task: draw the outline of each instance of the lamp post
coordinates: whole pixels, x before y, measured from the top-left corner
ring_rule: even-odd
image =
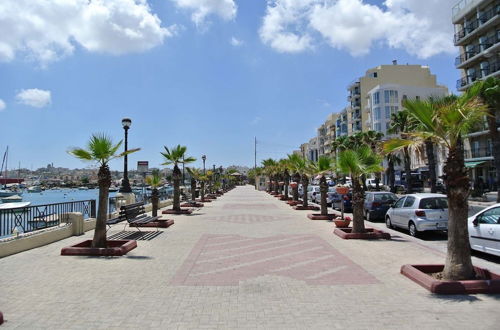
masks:
[[[119,191],[123,193],[130,193],[132,192],[129,181],[128,176],[128,157],[126,154],[124,157],[124,175],[121,186]],[[123,118],[122,121],[122,125],[124,129],[125,133],[125,140],[124,147],[125,153],[128,149],[128,129],[130,128],[131,124],[131,119],[127,118]]]
[[[203,164],[203,168],[204,174],[206,174],[205,163],[206,159],[206,155],[202,155]]]

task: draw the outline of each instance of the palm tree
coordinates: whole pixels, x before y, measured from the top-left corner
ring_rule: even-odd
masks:
[[[327,201],[328,186],[325,174],[330,173],[336,169],[334,165],[332,159],[326,156],[320,156],[317,162],[311,164],[311,168],[315,175],[321,176],[320,179],[321,208],[321,215],[328,216]]]
[[[388,184],[392,193],[396,193],[395,180],[395,165],[400,165],[401,163],[401,158],[396,154],[399,152],[392,152],[387,154],[386,154],[385,158],[387,159],[388,163],[388,167],[386,171],[387,172],[388,180]]]
[[[370,146],[371,150],[376,153],[380,151],[381,143],[382,138],[385,137],[383,133],[371,130],[364,132],[362,132],[363,136],[363,142]],[[380,191],[380,172],[376,172],[375,175],[376,191]]]
[[[273,183],[275,173],[276,161],[270,158],[262,161],[262,164],[264,168],[263,170],[266,175],[269,179],[268,192],[272,192],[273,190],[273,186],[272,181]]]
[[[406,109],[395,113],[391,114],[391,120],[390,127],[387,133],[394,134],[400,134],[401,138],[405,139],[408,138],[408,134],[413,131],[415,124],[414,120],[409,115],[409,113]],[[410,152],[409,147],[404,147],[402,151],[403,151],[403,156],[405,169],[405,173],[406,193],[412,193],[411,161]]]
[[[137,151],[141,149],[132,149],[118,154],[118,151],[123,141],[114,144],[111,138],[102,133],[92,134],[86,149],[80,148],[72,148],[67,152],[76,157],[85,161],[97,162],[99,165],[98,177],[99,193],[99,200],[95,231],[91,246],[95,248],[107,248],[106,231],[106,222],[108,214],[108,206],[109,188],[111,184],[111,175],[108,164],[112,159],[119,158]]]
[[[191,197],[193,204],[196,200],[196,187],[197,181],[200,181],[200,176],[201,178],[202,174],[201,170],[195,168],[187,167],[187,170],[191,177],[191,183],[190,181],[191,187]]]
[[[480,90],[479,94],[485,105],[487,105],[488,112],[487,119],[489,134],[492,144],[492,152],[494,160],[494,165],[496,170],[497,192],[497,203],[500,203],[500,184],[498,184],[500,177],[500,133],[498,130],[498,123],[500,120],[500,79],[495,77],[491,77],[483,81],[475,82],[480,86]]]
[[[345,150],[339,153],[337,161],[337,165],[340,171],[351,176],[353,187],[353,224],[352,233],[365,233],[363,208],[364,200],[364,192],[360,181],[363,175],[367,175],[379,172],[383,169],[380,165],[382,158],[372,151],[370,147],[366,145],[365,145],[349,150]]]
[[[293,201],[299,201],[298,185],[300,181],[301,177],[301,175],[297,169],[296,166],[297,163],[300,163],[301,158],[302,157],[297,154],[289,154],[288,157],[288,161],[290,169],[290,171],[294,173],[293,176],[293,181],[297,184],[293,186],[292,191],[292,197]]]
[[[152,216],[157,216],[158,207],[159,199],[159,193],[157,188],[161,185],[161,181],[162,181],[160,173],[158,170],[154,170],[151,176],[146,177],[146,183],[150,186],[152,187],[152,193],[151,197],[152,207]]]
[[[468,199],[470,188],[469,180],[464,162],[463,141],[467,134],[471,132],[475,125],[481,122],[487,113],[486,107],[480,104],[478,96],[480,89],[480,85],[474,85],[460,96],[447,97],[440,100],[426,101],[411,101],[404,104],[408,112],[418,123],[417,131],[408,135],[408,139],[395,139],[387,141],[383,148],[388,151],[398,150],[411,145],[422,145],[427,139],[431,139],[434,143],[448,150],[448,154],[444,169],[444,176],[447,190],[449,217],[448,222],[448,231],[447,254],[443,275],[444,280],[465,280],[474,278],[474,270],[472,264],[470,250],[467,219],[468,211]]]
[[[180,181],[182,177],[182,173],[177,165],[182,164],[187,164],[196,161],[196,159],[192,157],[186,157],[185,155],[187,148],[184,146],[177,145],[177,146],[171,149],[171,150],[164,145],[165,151],[160,153],[164,157],[165,161],[162,165],[174,165],[173,174],[172,176],[174,185],[173,208],[171,208],[175,211],[181,211],[180,202]]]
[[[288,187],[290,180],[290,175],[289,171],[291,167],[291,164],[289,163],[288,158],[284,159],[280,159],[278,163],[279,165],[279,169],[284,182],[283,189],[283,194],[285,199],[288,200],[288,196],[289,192],[288,191]]]
[[[309,182],[309,178],[308,176],[310,168],[309,166],[309,162],[303,157],[300,156],[292,158],[292,162],[295,172],[299,175],[302,185],[302,194],[303,206],[306,207],[308,206],[307,190]]]

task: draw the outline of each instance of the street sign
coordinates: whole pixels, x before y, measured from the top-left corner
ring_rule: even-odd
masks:
[[[149,162],[147,161],[138,161],[137,164],[137,171],[141,173],[147,173],[149,169]]]

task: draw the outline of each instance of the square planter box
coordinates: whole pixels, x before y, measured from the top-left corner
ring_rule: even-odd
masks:
[[[337,217],[336,215],[332,214],[325,215],[317,214],[308,214],[307,217],[311,220],[332,220]]]
[[[162,211],[162,214],[180,215],[188,215],[192,213],[193,211],[190,209],[185,209],[177,210],[170,209]]]
[[[468,294],[487,293],[496,294],[500,293],[500,275],[479,267],[474,267],[476,274],[485,279],[475,280],[453,281],[439,280],[434,278],[429,274],[441,272],[444,268],[444,265],[403,265],[401,268],[401,273],[428,290],[433,293],[440,294]]]
[[[197,208],[204,207],[204,204],[196,202],[186,202],[188,203],[184,203],[179,206],[184,207],[195,207]]]
[[[290,197],[283,196],[279,199],[282,201],[287,201],[291,199]]]
[[[107,240],[107,248],[92,248],[91,246],[92,240],[86,240],[79,243],[68,247],[64,247],[61,251],[61,255],[91,256],[121,256],[126,254],[133,249],[137,247],[137,242],[134,240]]]
[[[376,229],[370,228],[366,228],[366,232],[364,233],[352,233],[352,228],[337,228],[334,230],[334,234],[344,239],[386,239],[390,240],[391,238],[390,234]]]
[[[197,199],[196,202],[204,203],[208,203],[213,202],[209,199],[205,198],[205,199],[203,202],[201,199]]]
[[[298,205],[293,208],[296,210],[311,210],[316,211],[320,210],[320,208],[316,206],[309,205],[307,206],[302,206]]]
[[[129,224],[129,227],[148,227],[163,228],[167,228],[175,223],[173,219],[158,219],[158,220],[147,223],[141,223],[137,224],[133,223]]]
[[[292,201],[288,201],[287,204],[291,206],[295,206],[303,203],[303,202],[299,200],[300,201],[296,201],[290,200]]]

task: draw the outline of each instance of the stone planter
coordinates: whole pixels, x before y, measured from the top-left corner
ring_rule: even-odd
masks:
[[[194,207],[199,208],[204,207],[204,204],[196,202],[187,202],[182,204],[179,206],[184,207]]]
[[[306,206],[300,205],[294,206],[294,209],[297,210],[310,210],[317,211],[321,209],[319,207],[310,205]]]
[[[303,202],[299,200],[300,201],[295,201],[291,200],[293,201],[288,201],[287,204],[291,206],[295,206],[303,203]]]
[[[179,215],[188,215],[192,213],[193,211],[190,209],[185,209],[177,210],[170,209],[162,211],[162,214]]]
[[[134,240],[107,240],[107,248],[95,248],[91,247],[92,240],[85,240],[85,241],[78,243],[68,247],[64,247],[61,251],[61,255],[88,256],[121,256],[126,254],[133,249],[137,247],[137,242]]]
[[[442,272],[444,265],[403,265],[401,268],[401,273],[428,290],[433,293],[440,294],[472,294],[483,293],[496,294],[500,293],[500,275],[479,267],[474,267],[476,274],[480,276],[482,279],[473,280],[453,281],[437,280],[429,274]]]
[[[307,217],[311,220],[333,220],[337,216],[333,214],[324,215],[318,214],[308,214]]]
[[[280,199],[285,196],[281,194],[276,194],[278,195],[275,195],[273,196]]]
[[[196,199],[196,202],[206,203],[210,203],[212,201],[210,200],[205,198],[205,200],[203,201],[200,199]]]
[[[129,227],[148,227],[163,228],[167,228],[172,225],[174,224],[174,220],[170,219],[158,219],[158,220],[147,223],[137,223],[139,224],[133,223],[129,224]]]
[[[292,198],[283,195],[280,199],[282,201],[287,201],[291,199]]]
[[[366,229],[365,233],[352,233],[352,228],[337,228],[334,230],[334,234],[344,239],[391,239],[391,238],[390,234],[376,229],[370,228],[366,228]]]
[[[344,218],[346,219],[336,218],[333,220],[337,228],[348,228],[351,221],[352,220],[348,217]]]

